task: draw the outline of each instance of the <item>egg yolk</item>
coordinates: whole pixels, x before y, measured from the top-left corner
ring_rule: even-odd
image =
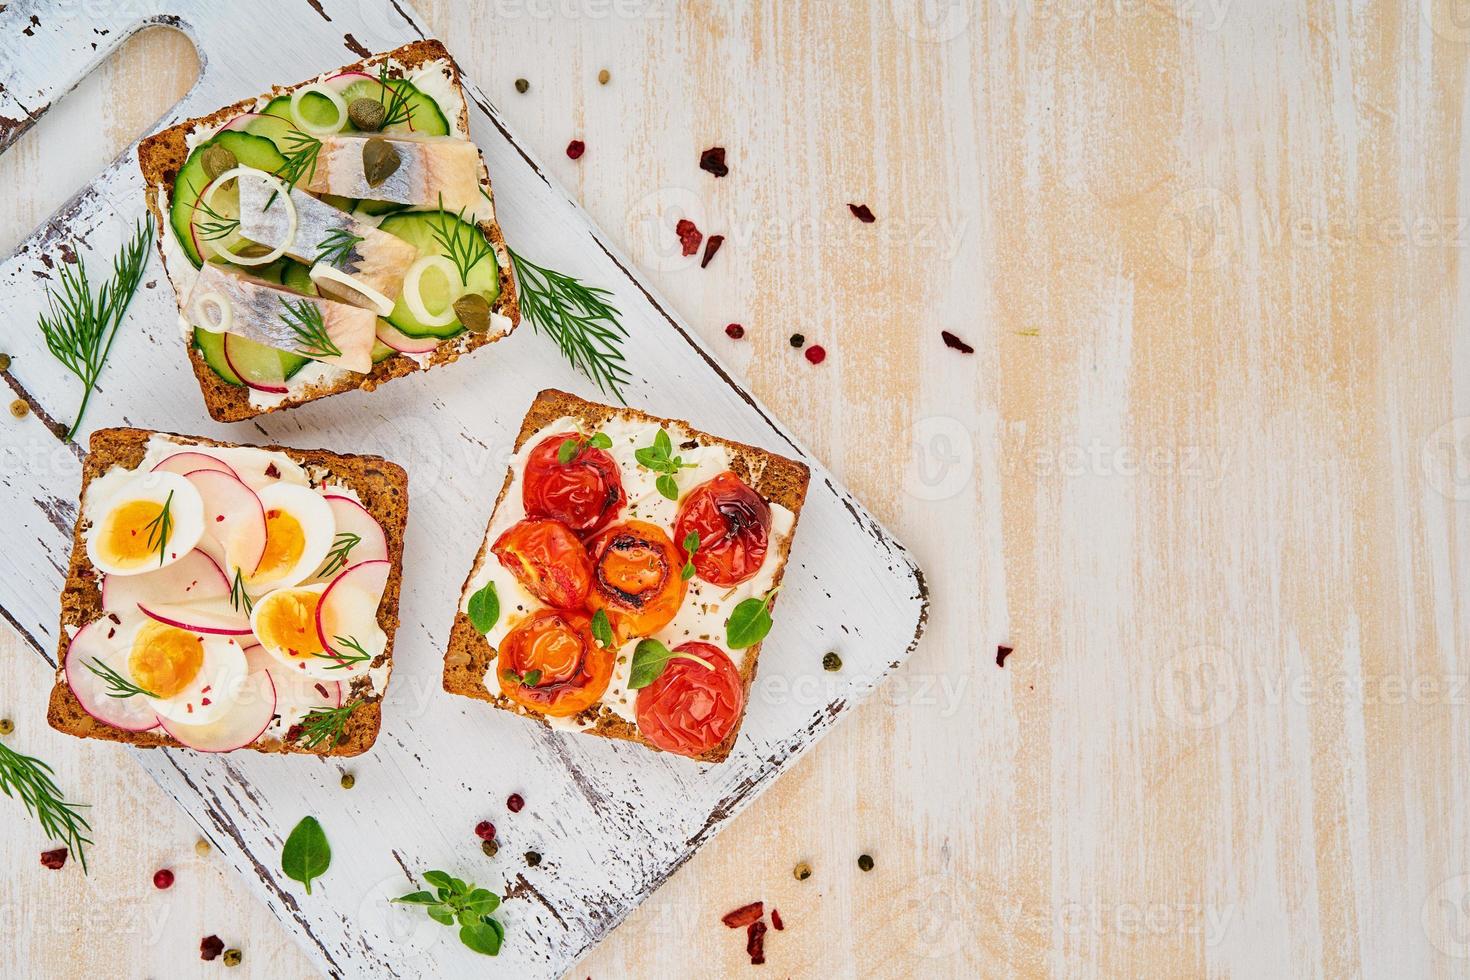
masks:
[[[203,664],[204,653],[201,639],[193,633],[157,622],[151,621],[141,627],[133,642],[128,664],[134,683],[161,699],[171,698],[179,694],[198,676]]]
[[[102,529],[99,553],[116,566],[129,568],[143,565],[151,558],[156,559],[158,551],[157,523],[163,508],[159,502],[146,500],[134,500],[113,508]]]
[[[295,658],[303,658],[324,653],[316,626],[316,612],[320,597],[319,593],[305,589],[279,592],[272,596],[267,606],[259,611],[256,622],[257,637],[264,643]]]
[[[305,536],[300,522],[290,514],[277,509],[266,511],[267,540],[265,549],[254,573],[251,577],[252,581],[272,581],[286,575],[300,559],[305,547]]]

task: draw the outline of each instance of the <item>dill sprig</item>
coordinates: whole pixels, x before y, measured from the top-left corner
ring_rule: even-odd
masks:
[[[461,208],[457,214],[451,214],[443,209],[442,193],[440,199],[440,221],[431,225],[433,238],[455,266],[464,285],[468,286],[468,277],[473,267],[491,254],[491,248],[486,238],[475,225],[464,221],[465,208]]]
[[[359,663],[370,661],[372,657],[354,636],[335,636],[334,640],[336,644],[347,649],[351,653],[345,653],[336,647],[333,647],[318,653],[313,653],[313,656],[334,661],[327,669],[343,669]]]
[[[293,188],[304,176],[309,183],[313,178],[322,144],[321,140],[297,130],[293,130],[282,139],[286,146],[281,152],[285,162],[273,173]],[[277,190],[272,192],[262,210],[268,210],[278,194]]]
[[[334,538],[332,548],[328,553],[321,569],[315,577],[324,578],[334,575],[338,571],[346,566],[350,552],[361,542],[361,536],[351,532],[338,532]]]
[[[305,716],[301,722],[302,732],[299,737],[303,748],[312,749],[326,742],[333,746],[340,744],[345,736],[345,726],[351,714],[357,705],[355,703],[331,709],[314,709]]]
[[[299,345],[297,349],[300,353],[316,358],[342,355],[342,351],[331,339],[326,329],[323,314],[320,307],[306,299],[294,302],[282,299],[281,319],[297,336]]]
[[[64,367],[83,382],[85,391],[76,419],[66,434],[68,441],[75,436],[120,324],[141,281],[153,235],[153,222],[150,214],[138,226],[135,235],[119,252],[113,261],[113,277],[94,291],[89,280],[84,259],[79,257],[75,266],[63,263],[60,272],[60,289],[48,293],[49,311],[37,319],[50,351]]]
[[[84,664],[88,670],[106,682],[108,687],[108,696],[119,699],[126,699],[140,695],[158,700],[159,695],[137,686],[98,658],[94,657],[91,662]]]
[[[196,203],[195,208],[203,212],[209,220],[198,222],[197,226],[203,239],[210,241],[217,241],[225,238],[237,231],[240,225],[240,219],[236,217],[232,218],[222,214],[207,203],[202,195]]]
[[[87,868],[85,846],[93,843],[85,832],[92,828],[79,811],[87,806],[65,802],[52,777],[54,770],[39,759],[19,754],[0,743],[0,791],[8,797],[18,796],[28,812],[39,821],[43,830],[49,837],[66,841],[71,851],[75,853],[85,872]]]
[[[163,506],[158,515],[145,525],[148,532],[147,545],[150,550],[157,549],[159,558],[159,565],[163,566],[166,555],[167,543],[172,532],[173,526],[171,507],[174,491],[170,490]]]
[[[365,239],[361,236],[357,235],[346,229],[339,228],[331,230],[317,246],[318,250],[313,263],[325,263],[342,268],[355,247]]]
[[[380,128],[385,129],[390,126],[400,124],[412,124],[412,108],[408,103],[407,89],[404,85],[390,86],[386,62],[379,66],[378,80],[380,84],[379,103],[384,107],[384,117]],[[392,93],[385,104],[383,96]]]
[[[623,401],[622,386],[632,380],[620,345],[628,333],[619,322],[620,311],[606,300],[612,295],[605,289],[589,286],[572,277],[538,265],[510,250],[519,290],[519,301],[522,314],[538,332],[544,331],[555,340],[563,356],[577,369],[597,384],[600,390]]]
[[[231,585],[230,600],[233,608],[237,611],[243,610],[248,617],[253,611],[253,602],[248,594],[244,583],[242,570],[237,566]]]

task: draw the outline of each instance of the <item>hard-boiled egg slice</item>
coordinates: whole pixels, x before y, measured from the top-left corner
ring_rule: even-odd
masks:
[[[262,488],[258,494],[266,516],[267,532],[265,551],[248,582],[252,592],[294,586],[311,576],[321,565],[332,545],[335,527],[332,510],[321,494],[307,487],[284,483],[275,483]]]
[[[87,555],[95,567],[109,574],[130,575],[145,573],[170,564],[188,555],[199,541],[204,531],[202,500],[195,487],[181,475],[169,472],[149,472],[129,479],[96,505],[86,536]]]
[[[155,621],[147,621],[140,626],[133,638],[127,664],[130,680],[146,692],[153,707],[161,717],[189,724],[209,724],[225,716],[239,703],[248,673],[248,667],[240,642],[235,637],[203,636]]]
[[[335,680],[344,680],[344,672],[324,649],[317,632],[317,615],[318,605],[327,586],[321,584],[279,589],[264,596],[255,602],[251,618],[251,625],[256,638],[269,654],[295,676]]]

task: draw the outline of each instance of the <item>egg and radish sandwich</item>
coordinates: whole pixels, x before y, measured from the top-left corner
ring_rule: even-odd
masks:
[[[383,698],[391,671],[408,497],[405,471],[380,457],[231,444],[139,429],[115,428],[94,432],[83,472],[81,505],[62,605],[57,678],[47,714],[53,728],[78,737],[106,739],[146,747],[181,746],[205,752],[252,750],[353,756],[367,750],[378,736]]]
[[[177,294],[180,331],[209,413],[219,421],[236,421],[438,366],[510,334],[521,319],[509,252],[497,222],[489,174],[469,131],[469,114],[458,67],[440,42],[424,39],[174,125],[141,141],[138,152],[165,270]]]
[[[807,489],[807,465],[759,448],[709,435],[681,421],[591,402],[554,389],[540,392],[525,418],[484,541],[464,586],[445,661],[444,688],[452,693],[487,701],[561,731],[576,731],[637,742],[649,748],[706,762],[722,762],[736,745]]]

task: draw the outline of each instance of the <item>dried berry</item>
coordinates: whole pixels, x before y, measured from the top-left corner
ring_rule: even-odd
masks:
[[[344,773],[341,778],[340,783],[342,789],[349,790],[355,787],[355,776],[351,773]]]
[[[48,851],[42,852],[40,856],[40,862],[43,867],[52,870],[59,870],[64,866],[68,857],[68,849],[64,847]]]
[[[701,155],[699,167],[717,178],[727,175],[729,171],[726,162],[726,150],[721,145],[704,150]]]
[[[366,141],[363,147],[363,172],[365,180],[370,187],[378,187],[399,169],[402,161],[399,152],[391,143],[381,138],[373,138]]]
[[[711,235],[707,240],[705,246],[705,250],[700,264],[702,269],[707,266],[714,256],[719,250],[726,238],[722,235]]]
[[[597,77],[599,84],[606,85],[610,80],[610,73],[608,69],[604,68],[599,73]]]
[[[529,867],[536,867],[541,863],[542,857],[538,852],[532,851],[525,852],[525,859]]]
[[[0,718],[0,736],[6,736],[12,734],[14,730],[14,724],[12,720],[8,718]]]
[[[784,931],[784,924],[779,912],[776,908],[771,909],[771,919],[773,927],[778,931]]]
[[[367,132],[376,132],[382,129],[385,119],[385,106],[375,98],[361,97],[353,100],[348,107],[348,116],[351,123],[359,130]]]
[[[195,851],[197,855],[203,857],[209,855],[212,849],[210,843],[206,839],[200,838],[195,845]]]
[[[232,948],[224,952],[223,957],[223,962],[226,967],[234,967],[240,965],[243,959],[243,955],[241,950]]]
[[[796,333],[791,336],[789,342],[792,347],[798,349],[802,348],[805,344],[806,341],[804,335],[800,333]]]
[[[519,78],[515,80],[514,86],[517,92],[523,94],[527,92],[529,88],[529,83],[527,79],[523,78]]]
[[[201,156],[201,163],[205,174],[211,181],[217,178],[222,174],[238,166],[238,159],[234,152],[222,145],[214,144],[205,148]]]
[[[729,323],[725,329],[725,333],[729,338],[737,340],[742,339],[745,334],[745,329],[740,323]]]
[[[825,348],[820,345],[813,345],[805,351],[805,356],[808,361],[814,365],[822,363],[826,357],[826,353]]]
[[[849,208],[853,215],[864,223],[871,223],[876,220],[874,215],[870,208],[865,204],[848,204]]]
[[[521,795],[517,793],[513,793],[508,798],[506,804],[508,810],[512,813],[518,813],[524,808],[524,800]]]
[[[468,293],[454,301],[452,307],[456,316],[469,331],[476,333],[483,333],[488,331],[490,324],[490,305],[483,295],[476,293]]]
[[[11,358],[9,354],[0,353],[0,372],[8,370],[11,364]]]
[[[950,331],[942,330],[940,335],[946,346],[965,354],[974,354],[974,348]]]
[[[566,149],[566,154],[570,159],[575,160],[579,159],[585,152],[585,144],[582,140],[572,139],[569,143]]]
[[[483,841],[481,847],[482,851],[487,857],[494,858],[498,853],[498,843],[494,839]]]
[[[800,881],[807,880],[812,874],[812,869],[807,862],[802,862],[797,864],[793,870],[793,874],[796,879]]]
[[[761,919],[764,913],[763,902],[757,901],[738,908],[724,915],[721,920],[728,928],[743,928]]]
[[[825,654],[822,660],[823,669],[829,672],[835,672],[840,670],[842,666],[842,661],[839,655],[834,651]]]
[[[475,828],[475,833],[477,837],[483,841],[495,840],[496,836],[496,829],[492,822],[486,821],[480,821]]]
[[[29,406],[23,399],[14,399],[10,406],[10,411],[13,417],[18,418],[23,418],[29,413]]]
[[[201,960],[211,961],[219,957],[224,950],[224,945],[221,939],[216,935],[210,935],[201,940],[200,946]]]
[[[861,854],[858,859],[858,866],[862,871],[867,872],[872,870],[874,866],[874,860],[869,854]]]
[[[996,662],[997,667],[1003,668],[1005,660],[1013,651],[1012,647],[1004,645],[998,645],[997,649]]]
[[[763,944],[767,928],[763,921],[755,921],[748,926],[747,952],[750,956],[751,965],[760,965],[765,962]]]
[[[165,890],[169,888],[174,884],[175,876],[171,870],[167,869],[163,869],[156,871],[153,877],[154,887],[160,890]]]
[[[676,232],[681,244],[682,255],[687,257],[696,254],[703,236],[695,224],[690,219],[680,219],[676,225]]]

